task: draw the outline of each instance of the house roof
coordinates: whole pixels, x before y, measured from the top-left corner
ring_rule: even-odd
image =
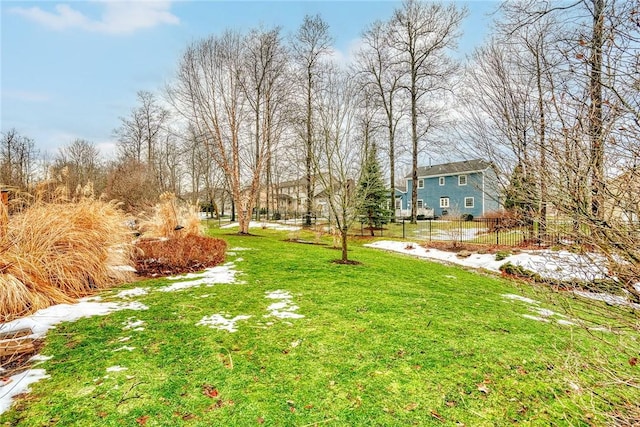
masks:
[[[417,174],[420,177],[427,177],[451,175],[480,171],[484,171],[490,167],[491,163],[481,159],[476,159],[474,160],[469,160],[442,164],[430,166],[424,166],[418,167]],[[405,178],[412,179],[412,174],[408,174]]]

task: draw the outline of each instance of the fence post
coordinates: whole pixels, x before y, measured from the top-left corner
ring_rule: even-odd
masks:
[[[499,245],[499,235],[500,225],[499,227],[500,218],[496,218],[496,245]]]
[[[405,224],[405,218],[403,218],[402,221],[402,235],[403,239],[406,239]]]
[[[433,241],[432,240],[432,219],[429,219],[429,242]]]

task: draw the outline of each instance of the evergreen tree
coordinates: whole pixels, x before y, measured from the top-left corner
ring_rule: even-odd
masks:
[[[385,187],[379,162],[377,158],[377,152],[374,145],[369,151],[367,157],[358,187],[358,198],[360,202],[359,214],[365,217],[371,231],[371,236],[374,236],[374,228],[380,226],[390,213],[385,207],[385,203],[388,197],[388,189]]]

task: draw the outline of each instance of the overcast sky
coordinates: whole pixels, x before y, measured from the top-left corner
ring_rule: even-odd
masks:
[[[180,55],[191,41],[231,28],[243,31],[261,25],[266,27],[281,26],[285,35],[293,34],[305,15],[319,13],[328,22],[339,56],[348,58],[350,50],[357,45],[361,31],[375,20],[388,18],[400,3],[392,0],[380,1],[121,1],[106,0],[86,1],[2,1],[0,5],[1,23],[1,81],[0,128],[3,133],[14,127],[20,134],[33,138],[40,150],[55,153],[58,147],[68,144],[77,138],[86,139],[98,145],[105,155],[112,155],[114,147],[113,129],[119,126],[119,117],[126,116],[136,105],[136,91],[146,90],[158,93],[171,80]],[[496,1],[465,1],[458,4],[469,6],[470,14],[463,27],[464,35],[460,41],[459,55],[464,56],[485,39],[491,19],[490,14],[498,6]]]

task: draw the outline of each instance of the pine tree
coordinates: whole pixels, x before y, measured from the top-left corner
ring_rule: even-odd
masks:
[[[367,157],[358,187],[358,198],[360,201],[359,213],[365,218],[369,226],[372,237],[374,234],[374,228],[380,226],[390,213],[385,207],[385,203],[388,197],[388,189],[385,187],[379,162],[377,158],[377,152],[374,145],[369,151]]]

